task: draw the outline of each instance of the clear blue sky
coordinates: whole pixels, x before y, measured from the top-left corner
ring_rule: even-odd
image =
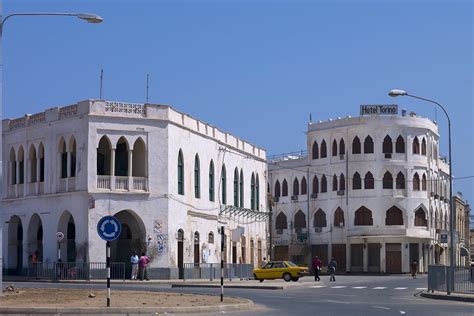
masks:
[[[150,102],[170,105],[263,147],[271,154],[304,149],[306,142],[304,133],[310,111],[314,121],[348,115],[358,115],[360,104],[393,103],[424,116],[434,118],[435,112],[430,104],[407,98],[392,99],[386,95],[391,88],[401,88],[422,96],[432,98],[445,105],[450,113],[453,127],[454,176],[474,176],[473,48],[473,1],[260,1],[142,1],[21,1],[4,0],[3,13],[34,11],[94,12],[104,17],[104,23],[97,25],[88,24],[72,18],[16,17],[8,21],[4,30],[4,117],[11,118],[42,111],[49,107],[72,104],[79,100],[99,97],[99,72],[104,69],[104,99],[144,103],[146,73],[150,74]],[[455,190],[462,190],[467,200],[474,201],[474,178],[456,181]],[[438,119],[442,135],[441,153],[447,155],[447,122],[438,110]]]

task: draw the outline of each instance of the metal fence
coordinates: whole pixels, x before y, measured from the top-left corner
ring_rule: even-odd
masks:
[[[437,265],[430,265],[428,268],[428,291],[436,291],[451,292],[469,294],[474,294],[474,267],[452,267]],[[449,286],[450,283],[453,283],[453,287]],[[450,282],[451,279],[455,282]]]
[[[92,262],[76,263],[71,262],[63,263],[53,262],[51,263],[37,263],[29,266],[27,274],[28,278],[33,279],[60,280],[80,280],[103,279],[107,279],[106,262]],[[121,262],[112,262],[110,264],[111,276],[110,274],[111,279],[116,279],[125,280],[125,263]]]
[[[221,263],[184,263],[182,274],[184,280],[189,279],[208,279],[211,281],[215,279],[220,279],[221,275]],[[224,266],[224,278],[232,281],[232,279],[248,279],[253,278],[253,264],[241,264],[225,263]]]

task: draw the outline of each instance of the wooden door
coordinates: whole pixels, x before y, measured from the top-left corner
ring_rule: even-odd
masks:
[[[401,265],[401,244],[386,244],[386,273],[400,273],[402,272]]]
[[[333,256],[337,263],[337,273],[345,273],[346,271],[346,245],[344,244],[333,244],[332,247],[332,258]]]

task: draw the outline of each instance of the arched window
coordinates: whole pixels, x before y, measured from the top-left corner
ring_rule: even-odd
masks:
[[[111,153],[112,147],[111,149],[111,144],[106,135],[102,136],[99,142],[96,153],[97,153],[97,175],[111,175]]]
[[[325,140],[323,140],[321,144],[320,155],[321,158],[326,158],[327,156],[327,148]]]
[[[354,225],[356,226],[373,225],[373,221],[372,214],[371,210],[370,210],[364,206],[362,206],[355,212]]]
[[[61,173],[60,178],[67,178],[67,159],[67,148],[65,140],[61,137],[59,146],[59,150],[61,161]],[[21,168],[20,171],[21,173],[21,170],[24,168]]]
[[[213,160],[211,159],[209,167],[209,201],[215,201],[215,172]]]
[[[321,181],[321,193],[323,193],[327,192],[327,180],[325,175],[323,175]]]
[[[281,193],[280,188],[280,182],[277,180],[275,184],[275,188],[274,191],[275,197],[280,197]]]
[[[298,210],[294,217],[294,228],[300,228],[298,229],[305,228],[306,228],[306,218],[302,210]]]
[[[184,163],[183,154],[181,150],[179,150],[178,159],[178,194],[180,195],[184,195]]]
[[[361,144],[360,139],[356,136],[355,136],[352,143],[352,154],[360,154],[361,152]]]
[[[240,201],[240,207],[244,207],[244,180],[243,169],[240,170],[239,185],[239,189],[240,197],[239,195]]]
[[[343,227],[345,224],[344,218],[344,214],[343,210],[339,207],[338,207],[335,212],[334,217],[334,227]]]
[[[255,194],[256,204],[256,209],[259,210],[260,208],[260,202],[259,204],[260,198],[259,200],[260,195],[259,190],[260,190],[259,183],[259,177],[257,173],[256,174]]]
[[[11,178],[10,184],[12,185],[16,185],[17,183],[16,171],[17,169],[16,157],[14,148],[11,148],[10,153],[10,180]]]
[[[393,189],[393,178],[392,174],[388,171],[386,171],[383,177],[383,189]]]
[[[307,181],[305,177],[303,177],[301,183],[301,193],[302,195],[306,195],[307,193]]]
[[[427,190],[427,183],[426,174],[423,174],[422,179],[422,190],[425,191]]]
[[[34,183],[37,182],[37,155],[35,146],[32,144],[30,145],[29,154],[29,162],[30,160],[29,169],[29,181],[30,183]]]
[[[396,153],[405,153],[405,143],[404,138],[400,135],[399,135],[396,141]]]
[[[367,172],[364,179],[364,188],[367,189],[374,189],[374,178],[371,172]]]
[[[214,234],[211,230],[211,232],[209,232],[208,237],[208,243],[210,244],[214,244]]]
[[[299,195],[299,182],[297,178],[295,178],[293,184],[293,195],[295,196]]]
[[[234,206],[239,206],[239,174],[237,166],[234,170],[234,179],[233,183],[234,199]]]
[[[427,223],[426,214],[424,210],[421,207],[417,209],[417,210],[415,213],[415,226],[422,226],[427,227]]]
[[[127,140],[125,137],[120,137],[116,145],[115,154],[115,176],[131,176],[129,173],[129,148]],[[183,161],[183,167],[184,165],[184,159]],[[182,156],[182,152],[180,149],[181,154]],[[183,187],[183,191],[184,193],[184,189]]]
[[[345,189],[345,179],[344,174],[341,173],[340,175],[339,182],[339,190],[344,191]]]
[[[249,207],[253,210],[256,209],[255,204],[256,200],[255,187],[255,177],[254,173],[252,173],[251,178],[251,196],[250,203],[251,207]]]
[[[420,146],[418,138],[415,135],[415,139],[414,137],[412,145],[412,150],[413,154],[420,154]]]
[[[399,189],[405,189],[405,178],[403,173],[401,172],[400,171],[397,175],[396,180],[396,188]]]
[[[315,140],[312,147],[312,159],[318,159],[319,157],[319,149],[318,144]]]
[[[25,155],[24,151],[23,146],[20,146],[18,151],[18,155],[17,159],[18,159],[17,163],[19,168],[18,173],[19,175],[18,184],[23,184],[24,182],[24,177]],[[66,166],[65,173],[62,169],[62,175],[66,174],[64,177],[68,176],[67,175],[67,165],[62,164],[64,165],[61,166]],[[67,164],[67,159],[66,162]]]
[[[38,151],[38,157],[40,164],[39,166],[40,170],[40,177],[39,181],[44,183],[45,167],[44,161],[45,163],[44,154],[44,147],[42,143],[40,143]],[[109,170],[109,175],[110,173],[110,168]],[[110,151],[109,154],[110,156]]]
[[[423,137],[421,145],[421,154],[425,156],[426,156],[426,141],[424,137]]]
[[[353,190],[357,190],[361,189],[362,185],[361,184],[361,178],[359,173],[357,172],[353,175],[352,184],[352,188]]]
[[[389,154],[393,153],[393,146],[391,137],[388,135],[385,136],[383,143],[383,153],[385,154]]]
[[[324,211],[322,209],[318,209],[314,216],[314,217],[313,227],[318,227],[322,228],[323,227],[327,227],[326,215]]]
[[[313,178],[312,189],[312,193],[315,194],[319,193],[319,181],[317,176],[315,175]]]
[[[226,192],[227,194],[226,177],[226,169],[225,165],[222,166],[221,177],[221,203],[223,204],[227,204],[226,197],[227,197]]]
[[[399,207],[393,206],[391,208],[386,211],[386,214],[385,225],[389,226],[390,225],[403,225],[403,212],[398,208]]]
[[[283,185],[282,190],[282,196],[288,196],[288,185],[286,179],[284,179],[283,182],[282,187]]]
[[[195,159],[194,170],[194,188],[195,198],[200,198],[200,162],[199,157],[196,153]]]
[[[370,137],[372,136],[368,136],[365,138],[364,145],[364,152],[365,154],[370,153],[374,153],[374,143],[372,138]],[[391,143],[391,138],[390,141],[390,147],[392,146]]]
[[[415,191],[419,191],[420,189],[420,179],[418,173],[415,173],[413,177],[413,190]]]
[[[333,140],[332,149],[332,156],[337,156],[337,141],[335,140]]]
[[[332,186],[333,191],[337,191],[338,189],[338,180],[336,175],[334,173],[333,177],[333,181]]]
[[[339,144],[339,154],[341,155],[345,154],[345,143],[343,139],[341,137]]]
[[[287,224],[287,219],[286,215],[282,212],[281,212],[277,215],[275,225],[276,230],[277,229],[287,229],[288,227],[287,228],[288,222]]]

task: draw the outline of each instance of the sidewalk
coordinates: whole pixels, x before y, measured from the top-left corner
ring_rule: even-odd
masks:
[[[435,299],[450,300],[455,301],[470,302],[474,302],[474,294],[470,294],[452,293],[448,295],[446,292],[443,292],[435,291],[432,293],[428,291],[424,291],[420,293],[420,296],[427,298]]]

